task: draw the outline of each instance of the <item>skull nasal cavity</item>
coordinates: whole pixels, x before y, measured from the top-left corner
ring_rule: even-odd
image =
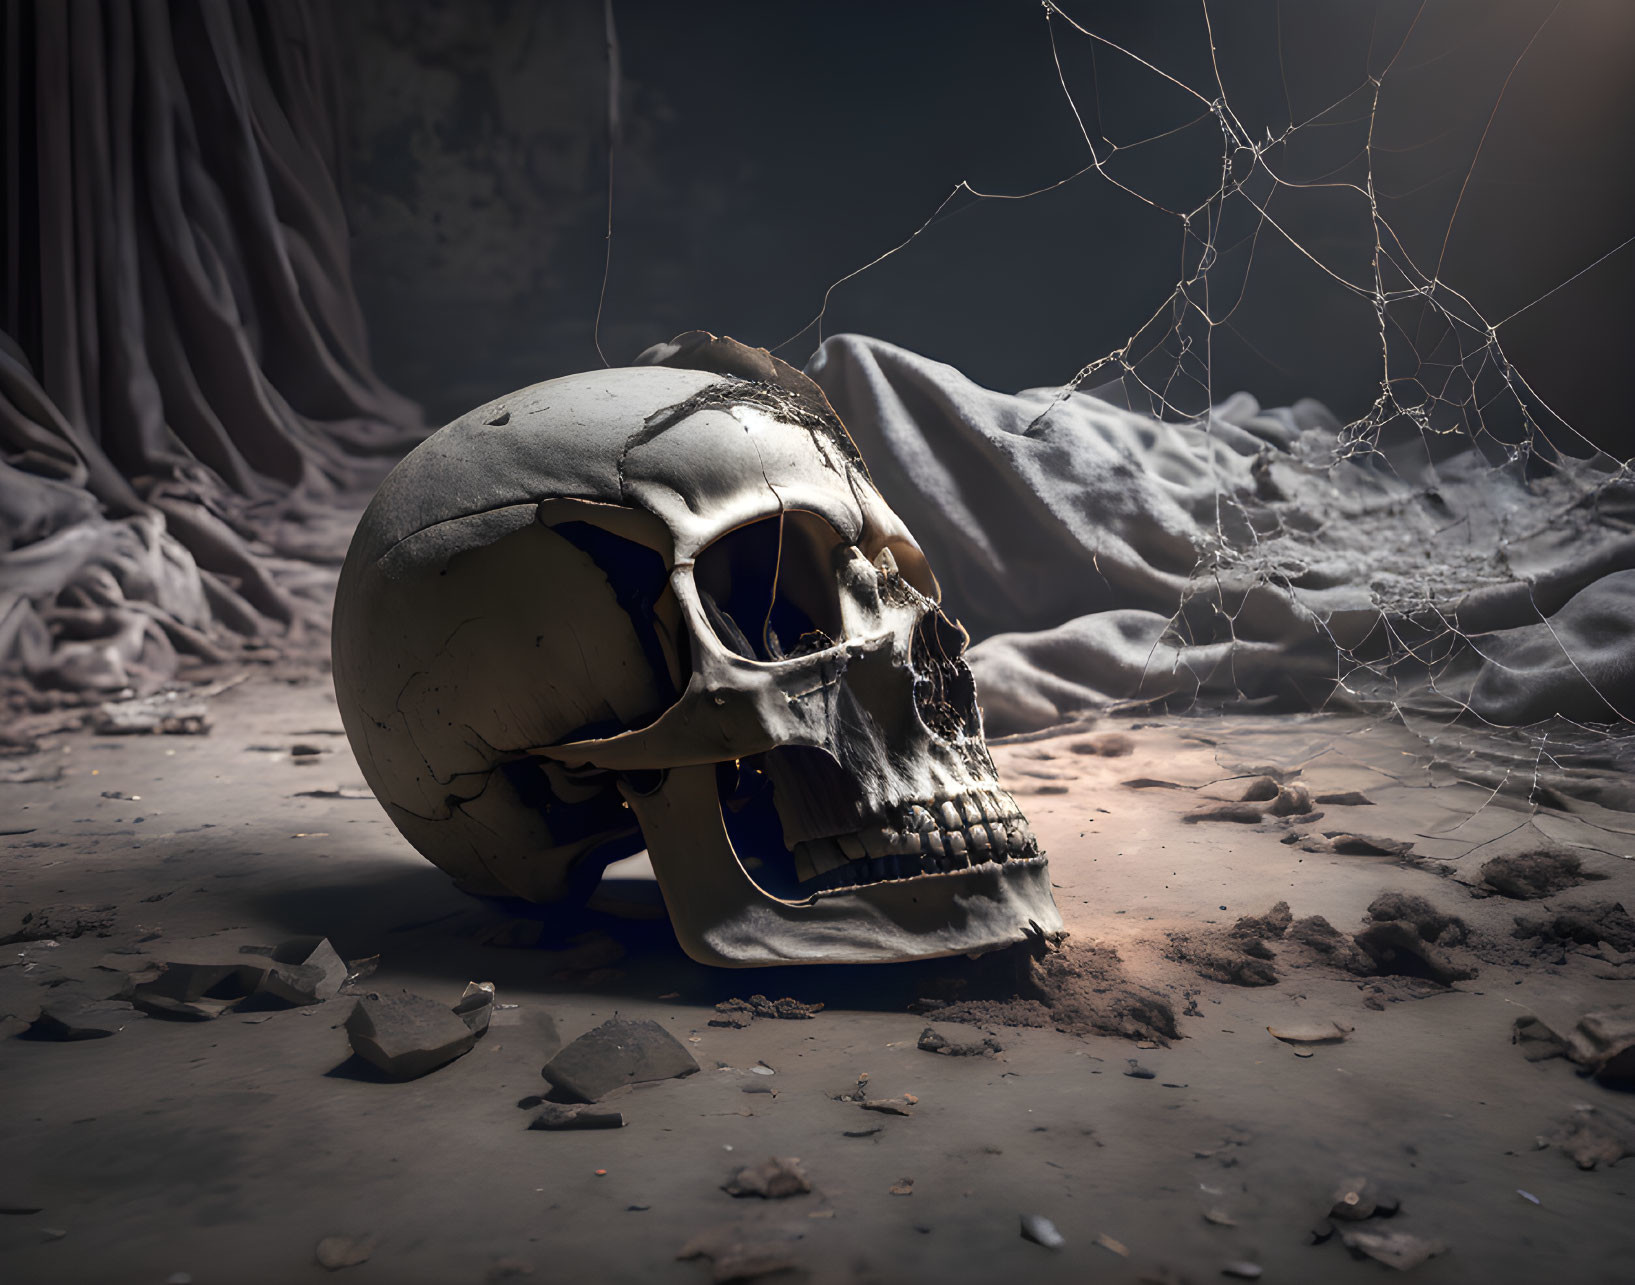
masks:
[[[835,568],[837,555],[850,544],[823,518],[805,511],[791,511],[738,527],[703,550],[695,560],[695,583],[710,623],[719,640],[737,654],[748,659],[772,661],[830,648],[842,637],[842,623]]]

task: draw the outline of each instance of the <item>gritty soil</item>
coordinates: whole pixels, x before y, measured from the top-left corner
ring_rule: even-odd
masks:
[[[359,1283],[780,1281],[914,1283],[1209,1281],[1244,1263],[1270,1281],[1376,1282],[1386,1255],[1423,1282],[1626,1282],[1635,1252],[1635,1094],[1580,1074],[1565,1050],[1582,1017],[1605,1043],[1635,1004],[1635,816],[1555,791],[1541,803],[1496,792],[1396,726],[1343,716],[1118,719],[995,748],[1046,850],[1069,936],[1056,946],[897,966],[712,971],[678,952],[638,858],[611,872],[592,911],[570,914],[467,896],[409,849],[363,787],[321,675],[258,677],[211,698],[208,735],[96,736],[88,729],[40,732],[38,748],[0,767],[0,1244],[6,1284],[191,1281],[279,1285],[341,1273]],[[212,1020],[144,1015],[119,996],[164,960],[247,958],[308,935],[329,939],[353,978],[335,999],[286,1007],[223,1006]],[[452,1009],[475,980],[496,986],[489,1028],[464,1054],[419,1078],[396,1083],[351,1054],[345,1022],[362,995],[410,992]],[[541,1067],[612,1018],[657,1024],[698,1063],[699,1072],[618,1089],[589,1108],[555,1105]]]

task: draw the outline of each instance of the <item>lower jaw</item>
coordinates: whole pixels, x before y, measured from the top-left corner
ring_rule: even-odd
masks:
[[[782,902],[764,894],[701,934],[703,946],[724,966],[747,967],[802,963],[855,963],[904,962],[966,954],[979,954],[1062,932],[1062,922],[1051,893],[1047,861],[1036,857],[982,865],[964,870],[832,891],[799,903]]]
[[[1062,931],[1062,920],[1052,898],[1048,864],[1042,857],[1024,857],[951,872],[861,885],[794,901],[770,895],[753,881],[735,855],[714,786],[713,765],[672,770],[658,790],[645,795],[623,790],[644,834],[677,939],[690,958],[707,965],[738,968],[803,964],[889,963],[983,953]]]

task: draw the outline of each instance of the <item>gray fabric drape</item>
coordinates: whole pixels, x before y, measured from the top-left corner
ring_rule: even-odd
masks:
[[[1006,394],[982,388],[951,367],[873,339],[837,335],[806,366],[850,430],[883,494],[916,535],[943,584],[946,602],[978,642],[969,653],[991,733],[1032,731],[1123,700],[1184,699],[1305,709],[1369,700],[1517,726],[1553,717],[1611,723],[1635,719],[1635,491],[1629,469],[1609,459],[1559,459],[1529,476],[1524,460],[1491,459],[1473,446],[1432,459],[1411,436],[1397,449],[1374,451],[1343,442],[1340,424],[1316,401],[1268,411],[1240,392],[1197,423],[1162,423],[1120,405],[1118,387],[1064,396],[1050,388]]]
[[[150,687],[175,670],[177,648],[216,659],[240,637],[269,640],[322,617],[323,607],[303,594],[297,559],[337,560],[344,551],[344,523],[333,519],[338,495],[370,485],[421,431],[418,410],[375,378],[349,273],[346,224],[338,184],[337,103],[325,4],[304,0],[6,0],[0,111],[4,153],[4,293],[0,340],[0,666],[60,688]]]

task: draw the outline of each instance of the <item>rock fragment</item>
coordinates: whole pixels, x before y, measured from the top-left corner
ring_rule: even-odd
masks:
[[[697,1072],[700,1067],[690,1053],[655,1021],[612,1018],[570,1043],[542,1068],[542,1076],[562,1094],[580,1102],[595,1102],[615,1090],[636,1083],[684,1077]]]
[[[475,1037],[481,1037],[488,1030],[495,1003],[495,983],[471,981],[467,985],[460,1000],[453,1007],[453,1012],[472,1032]]]
[[[1567,1055],[1598,1082],[1610,1086],[1627,1086],[1635,1082],[1635,1008],[1622,1006],[1585,1014],[1566,1037]]]
[[[981,1041],[963,1043],[950,1041],[931,1027],[926,1027],[918,1038],[917,1046],[920,1050],[943,1055],[959,1057],[982,1056],[992,1057],[1003,1051],[1002,1045],[993,1036],[984,1036]]]
[[[359,999],[345,1023],[353,1052],[392,1078],[406,1080],[425,1075],[458,1058],[472,1048],[476,1038],[472,1030],[450,1008],[422,996],[405,991],[393,994],[373,994]]]
[[[528,1125],[529,1130],[566,1131],[617,1128],[622,1128],[626,1124],[623,1114],[617,1111],[597,1110],[585,1105],[572,1105],[541,1102],[537,1113]]]
[[[130,1023],[144,1016],[130,1003],[117,1000],[95,1000],[80,998],[45,1004],[28,1029],[28,1038],[61,1042],[70,1042],[110,1037]]]
[[[1539,851],[1495,857],[1480,866],[1479,875],[1486,886],[1504,897],[1519,900],[1537,900],[1549,897],[1592,879],[1605,877],[1585,871],[1581,857],[1571,852]]]
[[[1316,796],[1314,800],[1315,804],[1323,806],[1373,806],[1373,801],[1363,793],[1354,791],[1328,793]]]
[[[26,912],[18,919],[7,918],[15,927],[8,933],[0,937],[0,945],[52,940],[74,939],[89,934],[105,937],[110,935],[117,913],[116,906],[47,905]]]
[[[1606,1114],[1588,1105],[1578,1108],[1549,1135],[1541,1140],[1541,1145],[1557,1147],[1584,1170],[1613,1166],[1626,1157],[1635,1156],[1635,1122]]]
[[[1446,1252],[1447,1246],[1443,1243],[1392,1230],[1358,1227],[1340,1230],[1340,1241],[1357,1256],[1366,1256],[1398,1270],[1407,1270],[1420,1265],[1435,1255]]]
[[[757,1197],[765,1199],[781,1199],[811,1192],[812,1186],[797,1157],[770,1157],[757,1165],[740,1167],[734,1170],[722,1188],[734,1197]]]
[[[1262,820],[1264,810],[1261,805],[1254,803],[1236,803],[1225,802],[1203,805],[1183,814],[1180,819],[1183,823],[1194,824],[1205,822],[1226,822],[1242,824],[1256,824]]]

